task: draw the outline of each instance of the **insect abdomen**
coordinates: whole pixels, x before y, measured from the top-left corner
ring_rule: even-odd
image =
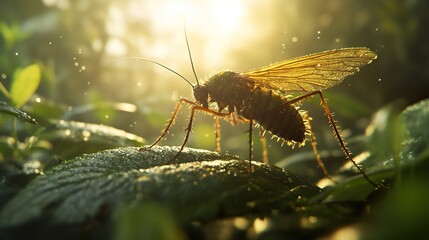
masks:
[[[244,107],[241,113],[244,117],[249,119],[251,118],[257,121],[264,129],[269,131],[273,134],[289,142],[295,142],[302,143],[305,138],[305,125],[301,116],[294,106],[291,105],[286,98],[283,98],[274,92],[260,89],[254,89],[248,99],[244,103]]]

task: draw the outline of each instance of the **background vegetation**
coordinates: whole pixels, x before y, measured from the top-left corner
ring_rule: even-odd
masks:
[[[0,208],[34,177],[64,160],[105,149],[126,146],[140,146],[156,139],[180,97],[193,98],[190,86],[174,75],[152,64],[123,58],[133,56],[150,58],[163,63],[193,80],[184,35],[185,25],[199,78],[220,70],[229,69],[241,72],[293,57],[334,48],[361,46],[368,47],[378,53],[378,59],[361,71],[325,93],[354,155],[367,151],[392,156],[400,151],[389,144],[402,132],[393,119],[406,107],[429,97],[429,59],[428,34],[423,25],[428,19],[428,2],[423,0],[407,1],[402,0],[360,1],[352,0],[306,1],[203,1],[77,0],[0,1],[0,74],[1,87],[0,101],[7,103],[1,110],[4,114],[0,115],[0,170],[2,181]],[[294,171],[314,183],[323,177],[316,165],[309,146],[292,150],[274,141],[268,141],[270,162]],[[329,127],[318,99],[314,98],[305,102],[303,108],[309,111],[314,120],[313,125],[321,153],[334,174],[345,161]],[[246,125],[232,126],[224,121],[221,125],[223,151],[246,159],[248,153]],[[208,116],[198,116],[188,147],[215,150],[213,119]],[[177,145],[181,143],[189,112],[183,107],[183,112],[163,145]],[[400,206],[409,199],[402,200],[397,194],[383,206]],[[415,194],[425,182],[419,180],[410,184],[409,195]],[[255,140],[255,157],[260,158],[259,142]],[[378,129],[381,134],[378,140],[371,138]],[[422,127],[421,132],[428,132],[427,128]],[[24,122],[14,118],[18,115]]]

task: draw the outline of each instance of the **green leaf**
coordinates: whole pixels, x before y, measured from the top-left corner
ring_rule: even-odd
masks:
[[[11,49],[14,45],[26,38],[28,34],[20,29],[19,24],[14,23],[10,25],[10,26],[3,22],[0,22],[0,34],[3,38],[5,43],[5,46],[7,50]]]
[[[423,163],[428,160],[429,147],[429,129],[426,124],[429,123],[429,98],[413,105],[409,106],[398,115],[397,106],[391,105],[383,108],[376,113],[373,121],[367,129],[368,151],[355,158],[356,162],[361,165],[373,182],[378,182],[384,179],[394,178],[396,181],[400,181],[403,172],[410,169],[412,173]],[[361,201],[366,200],[367,196],[375,190],[360,174],[345,180],[335,186],[323,189],[322,193],[313,200],[318,201],[322,199],[326,201],[335,201],[356,200]],[[355,169],[350,162],[342,168]]]
[[[2,112],[11,115],[29,123],[36,124],[37,124],[37,121],[27,114],[27,113],[20,110],[15,107],[12,106],[5,102],[0,102],[0,112]]]
[[[300,206],[309,198],[319,193],[320,189],[292,173],[277,167],[256,162],[253,163],[253,173],[248,172],[249,161],[233,159],[231,157],[208,151],[185,148],[174,164],[169,164],[179,147],[156,147],[141,150],[132,147],[108,150],[75,158],[51,169],[43,175],[36,178],[23,190],[4,206],[0,214],[0,225],[5,227],[18,225],[44,217],[57,224],[66,223],[80,223],[93,218],[101,211],[114,208],[125,203],[136,204],[148,201],[157,201],[170,209],[181,222],[192,220],[208,221],[219,217],[238,216],[249,214],[265,215],[274,211],[288,211],[294,206]]]
[[[412,150],[406,147],[406,150],[412,151],[413,155],[415,156],[419,154],[429,147],[429,130],[428,126],[429,120],[429,98],[420,102],[410,106],[405,109],[402,114],[402,118],[404,121],[405,127],[409,137],[408,141],[412,141],[414,145],[419,143],[420,149],[414,149]]]
[[[369,115],[372,112],[370,108],[366,105],[352,97],[348,95],[338,92],[331,91],[329,92],[324,93],[325,97],[330,100],[331,103],[335,105],[335,106],[331,107],[343,117],[347,118],[351,118],[351,119]]]
[[[19,108],[23,106],[34,93],[39,85],[41,76],[41,70],[38,64],[33,64],[23,69],[18,69],[15,71],[13,80],[11,85],[10,94],[11,99],[15,106]]]
[[[55,153],[67,158],[70,157],[74,157],[83,153],[93,153],[104,149],[111,148],[129,146],[142,146],[146,140],[134,134],[129,133],[119,129],[104,125],[87,123],[74,121],[56,120],[51,120],[49,125],[45,131],[38,136],[39,138],[46,139],[55,143],[56,146],[54,150]]]

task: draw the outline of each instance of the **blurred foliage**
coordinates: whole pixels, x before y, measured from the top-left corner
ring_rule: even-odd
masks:
[[[150,64],[122,58],[132,56],[147,57],[166,64],[192,80],[183,29],[185,23],[197,71],[200,77],[225,68],[244,71],[289,58],[329,49],[358,46],[368,47],[377,52],[379,58],[361,71],[325,93],[352,151],[358,153],[356,159],[378,181],[394,174],[397,186],[383,198],[386,205],[377,209],[376,223],[384,222],[376,232],[380,236],[391,236],[390,225],[399,233],[408,234],[395,219],[407,219],[409,229],[420,229],[416,221],[427,221],[416,210],[428,196],[420,193],[427,180],[422,173],[427,167],[427,134],[425,104],[400,115],[404,107],[429,97],[429,46],[429,34],[424,25],[429,19],[427,12],[429,2],[421,0],[328,0],[320,1],[302,0],[280,1],[200,1],[190,0],[185,3],[174,1],[115,0],[101,1],[71,0],[14,1],[0,0],[0,208],[35,177],[68,159],[109,148],[140,145],[144,143],[142,136],[150,141],[156,139],[180,96],[192,98],[192,92],[188,85],[171,73]],[[138,216],[141,209],[156,208],[174,234],[183,234],[197,238],[222,226],[238,236],[250,236],[256,238],[296,230],[295,226],[284,224],[284,220],[302,223],[300,230],[304,237],[331,233],[333,238],[349,231],[363,233],[358,229],[374,230],[365,217],[363,224],[343,230],[336,224],[323,225],[325,219],[336,219],[337,223],[355,221],[367,205],[378,202],[377,191],[372,191],[361,177],[348,178],[348,174],[355,174],[347,163],[338,171],[345,160],[332,133],[318,99],[314,98],[304,102],[302,108],[308,110],[313,120],[313,127],[325,164],[341,182],[336,188],[327,188],[317,199],[337,200],[341,203],[329,202],[302,209],[297,214],[274,216],[264,219],[223,219],[204,226],[204,230],[195,225],[177,229],[168,209],[151,203],[136,206]],[[296,172],[315,183],[323,177],[315,162],[311,147],[290,150],[273,140],[268,140],[269,158],[271,162]],[[248,155],[246,124],[234,126],[221,121],[221,151],[244,157]],[[209,116],[196,116],[195,125],[188,146],[211,150],[215,149],[213,118]],[[163,145],[178,145],[182,141],[189,111],[183,108]],[[118,239],[132,231],[138,236],[138,226],[130,230],[120,224],[135,218],[125,208],[115,217]],[[260,160],[261,144],[255,140],[255,158]],[[314,221],[314,211],[327,214],[325,218]],[[28,227],[48,232],[42,223]],[[65,226],[58,232],[76,231]],[[386,175],[385,168],[396,171]],[[404,212],[394,210],[406,205]],[[398,115],[406,118],[406,127]],[[402,141],[410,134],[409,142]],[[423,200],[415,199],[420,194]],[[412,197],[402,197],[402,193]]]

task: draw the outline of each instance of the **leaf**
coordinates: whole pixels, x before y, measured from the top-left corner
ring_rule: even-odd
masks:
[[[352,97],[343,93],[336,91],[337,92],[333,91],[324,93],[325,97],[330,100],[330,104],[335,105],[331,107],[343,117],[346,118],[354,119],[358,118],[362,116],[367,116],[371,114],[371,109],[366,105]],[[316,103],[319,105],[319,102]]]
[[[10,95],[11,99],[15,106],[19,108],[23,106],[34,93],[39,85],[41,76],[41,70],[38,64],[33,64],[23,69],[18,69],[15,71],[13,80],[11,84]]]
[[[57,101],[49,100],[39,96],[36,97],[34,96],[31,98],[38,99],[37,101],[32,101],[28,102],[25,106],[25,110],[29,112],[38,119],[41,125],[44,125],[49,124],[49,120],[52,119],[64,119],[65,117],[65,113],[70,112],[67,110],[67,106]]]
[[[367,129],[369,146],[369,151],[365,152],[354,159],[361,160],[356,162],[361,165],[373,182],[378,182],[384,179],[394,178],[400,180],[402,173],[408,169],[416,169],[418,165],[428,160],[429,147],[429,130],[427,126],[429,122],[429,98],[413,105],[409,106],[398,115],[395,106],[390,105],[378,111],[375,115],[373,121]],[[360,174],[332,187],[324,189],[322,193],[313,200],[318,201],[322,199],[326,201],[366,200],[367,196],[375,190]],[[342,168],[352,168],[352,164],[348,163]]]
[[[137,135],[129,133],[119,129],[104,125],[87,123],[74,121],[56,120],[51,120],[49,125],[45,131],[37,137],[56,142],[55,153],[59,154],[63,157],[74,157],[83,153],[90,153],[109,148],[128,146],[141,146],[144,144],[145,140]]]
[[[0,112],[2,112],[11,115],[29,123],[36,124],[37,124],[37,121],[26,113],[12,106],[5,102],[0,102]]]
[[[157,201],[168,207],[181,221],[197,220],[208,221],[218,217],[237,216],[247,214],[267,214],[274,210],[289,210],[294,206],[303,204],[306,200],[319,192],[319,188],[307,182],[298,176],[277,167],[257,162],[253,163],[253,173],[248,172],[248,162],[212,152],[187,148],[180,154],[175,164],[169,164],[179,147],[155,147],[141,151],[137,148],[129,147],[102,151],[94,154],[83,155],[53,168],[43,175],[36,178],[4,207],[0,213],[0,225],[5,227],[18,225],[44,217],[57,224],[66,223],[81,223],[95,217],[99,211],[113,208],[124,203],[134,204],[147,201]]]
[[[406,131],[409,137],[405,143],[404,150],[401,155],[404,159],[412,160],[417,158],[417,156],[427,150],[429,145],[429,129],[427,125],[429,122],[429,99],[425,99],[417,103],[406,108],[402,113],[402,119],[403,119]]]

